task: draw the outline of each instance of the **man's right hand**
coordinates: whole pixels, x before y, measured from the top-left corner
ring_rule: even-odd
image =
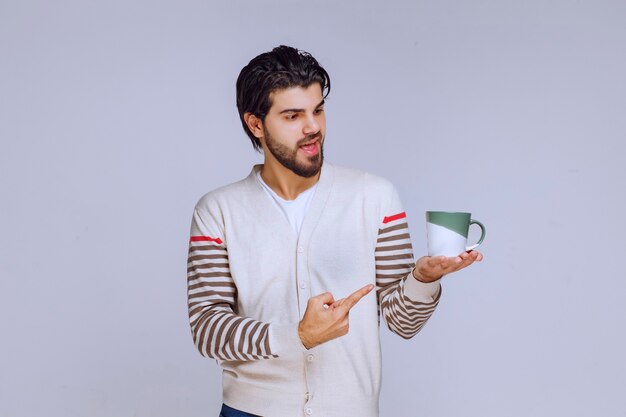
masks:
[[[357,302],[374,288],[374,285],[370,284],[342,299],[335,301],[332,294],[328,292],[313,297],[308,300],[306,311],[298,327],[298,334],[305,348],[310,349],[318,345],[347,334],[349,329],[349,311]]]

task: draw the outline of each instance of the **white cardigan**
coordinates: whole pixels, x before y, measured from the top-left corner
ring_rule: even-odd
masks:
[[[415,335],[435,310],[441,291],[440,283],[423,284],[409,275],[414,263],[406,217],[395,188],[388,181],[363,172],[332,166],[325,162],[314,196],[298,236],[285,217],[263,189],[256,175],[261,166],[255,166],[247,178],[209,193],[202,197],[196,206],[192,222],[188,266],[188,294],[190,322],[195,343],[202,354],[216,359],[223,369],[223,398],[227,405],[254,414],[269,417],[321,416],[325,417],[378,416],[378,402],[381,379],[381,357],[379,337],[379,313],[391,330],[406,339]],[[371,282],[377,290],[365,296],[350,312],[348,334],[308,350],[304,348],[297,334],[297,325],[303,316],[309,298],[329,290],[338,300]]]

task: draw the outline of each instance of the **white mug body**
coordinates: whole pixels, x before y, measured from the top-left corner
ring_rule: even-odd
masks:
[[[440,256],[453,257],[457,256],[466,250],[467,242],[467,238],[451,230],[433,223],[427,223],[427,234],[428,256]]]

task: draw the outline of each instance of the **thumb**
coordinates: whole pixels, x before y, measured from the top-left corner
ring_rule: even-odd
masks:
[[[332,304],[334,303],[334,298],[331,292],[326,292],[311,298],[310,301],[311,301],[315,304],[319,305]]]

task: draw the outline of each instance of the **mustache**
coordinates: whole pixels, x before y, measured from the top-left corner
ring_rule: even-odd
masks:
[[[301,146],[307,142],[308,142],[315,139],[316,140],[321,140],[322,138],[321,131],[319,131],[313,134],[309,135],[308,135],[304,138],[298,141],[297,144],[298,147]]]

